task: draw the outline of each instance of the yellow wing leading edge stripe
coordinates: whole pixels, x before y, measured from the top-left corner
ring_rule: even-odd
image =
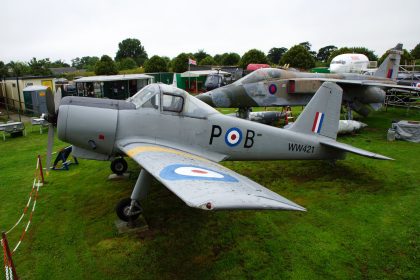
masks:
[[[141,153],[148,152],[158,152],[169,153],[174,154],[193,159],[209,162],[207,159],[197,156],[184,152],[168,148],[163,147],[149,146],[139,146],[141,147],[136,147],[131,149],[126,152],[127,155],[132,158]]]

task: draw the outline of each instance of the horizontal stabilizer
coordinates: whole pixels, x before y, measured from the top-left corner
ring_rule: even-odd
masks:
[[[363,156],[382,160],[392,160],[394,159],[374,153],[361,149],[342,143],[334,141],[325,140],[321,140],[320,143],[323,145],[341,150],[342,150]]]

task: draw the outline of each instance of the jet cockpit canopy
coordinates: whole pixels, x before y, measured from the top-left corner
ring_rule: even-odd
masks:
[[[261,68],[259,69],[254,71],[240,79],[236,82],[234,83],[242,84],[253,83],[271,79],[279,79],[281,76],[282,69],[270,68]]]

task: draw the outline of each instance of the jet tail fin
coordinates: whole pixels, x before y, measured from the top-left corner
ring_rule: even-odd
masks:
[[[400,62],[401,56],[403,49],[403,45],[399,43],[397,46],[392,49],[388,50],[388,55],[387,57],[379,67],[374,74],[375,77],[386,78],[391,79],[395,79],[397,78]]]
[[[288,129],[295,132],[309,134],[316,133],[329,138],[336,139],[338,130],[341,106],[343,90],[336,84],[331,82],[324,82],[304,109],[296,121]]]

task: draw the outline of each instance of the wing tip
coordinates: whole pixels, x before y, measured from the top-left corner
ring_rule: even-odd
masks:
[[[271,203],[270,205],[256,204],[245,204],[247,203],[241,204],[217,204],[213,202],[209,201],[210,202],[203,203],[199,205],[187,204],[188,206],[193,207],[200,209],[209,211],[214,210],[275,210],[296,211],[307,212],[307,209],[293,202],[289,203],[279,202],[281,201],[275,201],[275,204]]]
[[[388,157],[378,154],[375,154],[374,157],[375,159],[384,160],[389,160],[394,161],[395,159]]]

